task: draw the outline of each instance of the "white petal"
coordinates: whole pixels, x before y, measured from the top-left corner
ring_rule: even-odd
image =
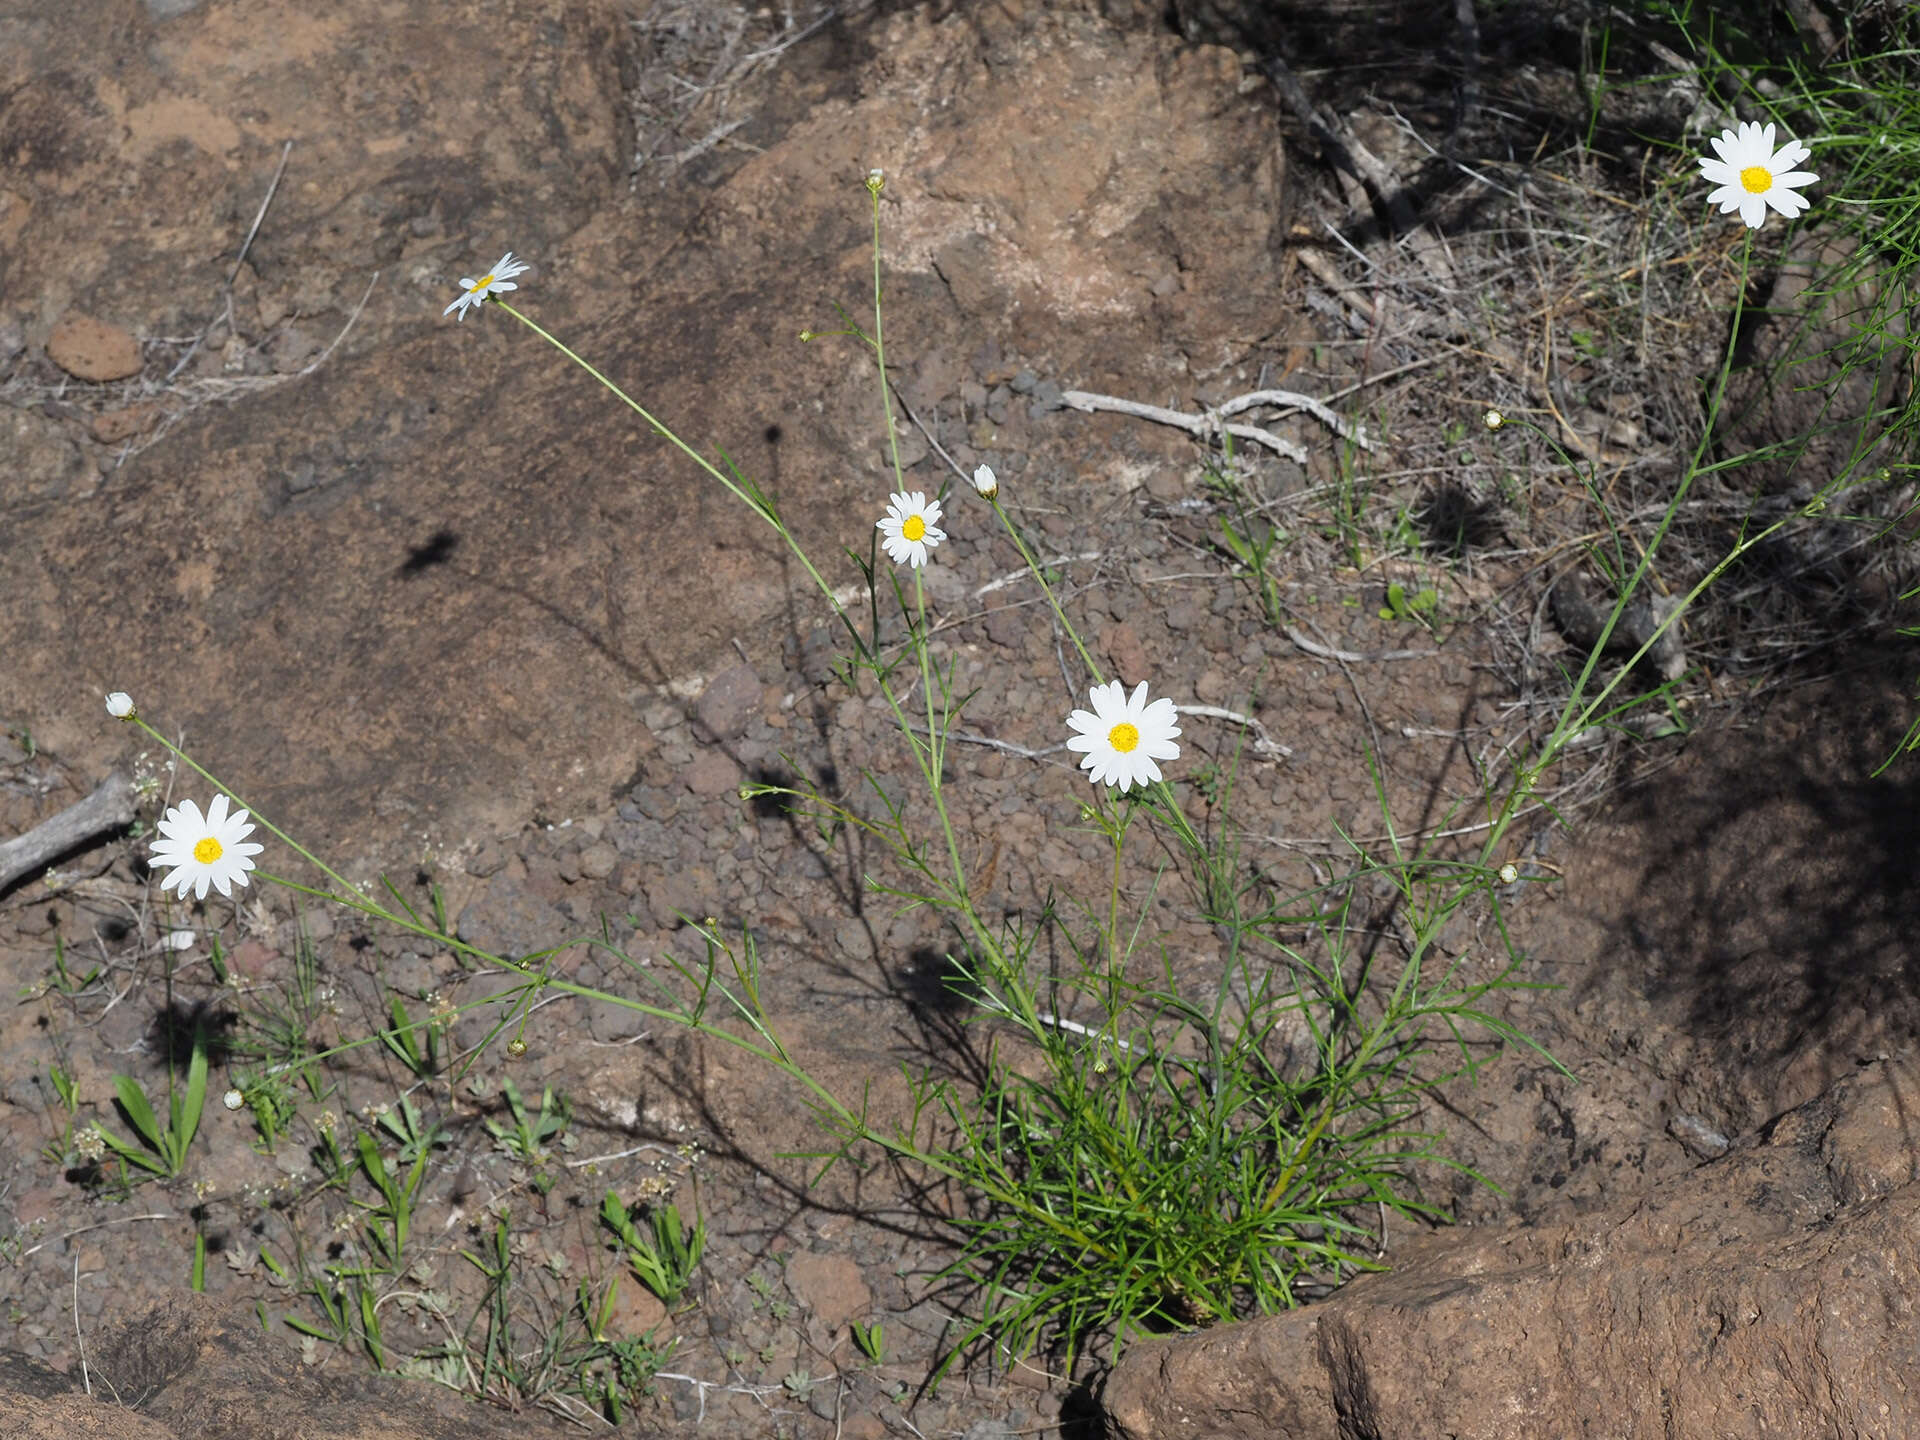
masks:
[[[1750,228],[1757,229],[1761,227],[1764,221],[1766,212],[1766,204],[1764,196],[1756,194],[1747,194],[1739,201],[1738,208],[1743,222]]]

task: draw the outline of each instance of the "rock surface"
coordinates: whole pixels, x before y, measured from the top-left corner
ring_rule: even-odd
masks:
[[[12,1440],[318,1440],[512,1440],[561,1432],[560,1422],[536,1411],[510,1416],[458,1398],[449,1391],[345,1370],[304,1367],[288,1348],[265,1339],[249,1307],[225,1307],[207,1297],[186,1295],[157,1305],[96,1340],[88,1369],[91,1397],[73,1379],[16,1353],[0,1351],[0,1433]]]
[[[885,84],[851,92],[824,32],[745,153],[645,203],[624,198],[620,17],[602,0],[524,4],[400,28],[359,0],[258,42],[244,6],[209,6],[158,22],[136,5],[90,46],[48,17],[26,47],[50,73],[20,76],[0,127],[0,155],[31,130],[20,243],[0,232],[0,291],[52,308],[104,296],[143,334],[192,334],[224,313],[217,297],[290,135],[288,167],[235,284],[234,359],[203,346],[228,394],[181,413],[86,506],[46,504],[0,533],[18,665],[0,686],[0,709],[67,752],[104,766],[129,743],[98,714],[100,693],[122,688],[258,808],[318,851],[374,865],[514,828],[524,814],[581,815],[627,784],[638,763],[636,708],[652,690],[706,674],[737,639],[759,659],[827,615],[766,526],[502,313],[443,321],[455,278],[513,246],[535,263],[515,296],[704,451],[717,445],[778,495],[785,520],[816,555],[838,551],[849,505],[871,506],[876,390],[853,356],[792,338],[871,285],[865,173],[883,166],[892,333],[927,362],[910,379],[919,404],[951,414],[961,355],[1020,345],[1083,385],[1134,390],[1144,331],[1209,364],[1271,329],[1281,160],[1272,109],[1242,96],[1232,54],[1109,26],[1087,5],[981,18],[914,11],[878,20],[860,45],[886,57]],[[60,197],[110,187],[111,174],[157,218],[102,239],[93,210]],[[382,276],[342,346],[311,374],[282,374],[309,341],[339,335],[377,270]],[[977,422],[982,446],[1016,444],[1026,406],[1003,399]],[[724,730],[759,701],[729,680],[703,714]],[[730,793],[742,771],[714,760],[692,776],[699,796]],[[1025,136],[1012,157],[981,151],[981,133]],[[16,316],[31,343],[45,334],[39,310]],[[1065,437],[1090,433],[1076,416],[1048,425]]]
[[[1531,1226],[1432,1237],[1400,1254],[1393,1272],[1360,1279],[1323,1304],[1189,1337],[1146,1341],[1127,1351],[1106,1385],[1102,1403],[1125,1440],[1352,1440],[1356,1437],[1472,1436],[1479,1440],[1535,1440],[1542,1436],[1901,1436],[1920,1428],[1920,1357],[1913,1347],[1914,1296],[1920,1293],[1920,1204],[1912,1126],[1920,1107],[1920,1062],[1906,1056],[1865,1067],[1724,1157],[1610,1210]]]

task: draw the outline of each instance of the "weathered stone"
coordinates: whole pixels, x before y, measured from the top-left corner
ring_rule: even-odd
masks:
[[[103,444],[114,445],[142,434],[154,427],[163,413],[157,405],[141,404],[102,413],[94,417],[90,427],[95,440]]]
[[[0,1357],[0,1434],[20,1440],[285,1440],[322,1434],[344,1440],[506,1440],[561,1433],[561,1422],[530,1410],[509,1417],[459,1397],[443,1387],[334,1368],[321,1370],[301,1365],[289,1346],[265,1338],[251,1305],[227,1306],[209,1296],[187,1295],[132,1315],[90,1345],[93,1398],[56,1372],[11,1352]]]
[[[527,880],[510,868],[493,876],[479,896],[461,911],[457,923],[458,938],[486,952],[508,958],[519,958],[558,942],[570,927],[552,905],[533,891]]]
[[[1405,1249],[1392,1273],[1360,1278],[1322,1304],[1188,1337],[1141,1341],[1125,1353],[1104,1388],[1103,1406],[1125,1440],[1349,1440],[1356,1436],[1472,1435],[1479,1440],[1537,1440],[1537,1436],[1898,1436],[1920,1432],[1920,1355],[1912,1344],[1912,1298],[1920,1289],[1920,1194],[1910,1120],[1920,1106],[1920,1063],[1908,1056],[1864,1068],[1727,1155],[1608,1210],[1545,1224],[1433,1236]]]
[[[88,482],[88,468],[79,448],[63,434],[60,425],[40,413],[0,406],[0,455],[6,456],[10,510],[30,502],[70,498]],[[18,523],[21,518],[16,509],[9,517]]]
[[[750,718],[759,709],[762,696],[761,682],[753,670],[744,664],[736,664],[716,675],[700,696],[695,707],[696,716],[707,735],[723,741],[736,739],[745,732]]]
[[[786,1279],[791,1289],[829,1331],[838,1332],[851,1321],[865,1318],[872,1305],[872,1295],[857,1264],[843,1253],[804,1253],[794,1257],[786,1266]]]
[[[49,359],[76,378],[96,382],[123,380],[139,374],[144,364],[140,342],[127,330],[84,314],[68,313],[53,326],[46,346]]]

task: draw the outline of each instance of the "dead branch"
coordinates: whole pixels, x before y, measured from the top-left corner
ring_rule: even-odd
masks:
[[[136,802],[133,786],[125,775],[114,771],[86,798],[45,820],[26,833],[0,845],[0,894],[6,891],[22,877],[42,869],[59,856],[96,837],[125,827],[135,818]]]

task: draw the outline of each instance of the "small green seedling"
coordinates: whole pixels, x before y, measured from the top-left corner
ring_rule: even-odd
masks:
[[[884,1351],[883,1325],[877,1321],[863,1325],[856,1321],[850,1327],[853,1340],[862,1355],[871,1363],[878,1364],[882,1362]]]
[[[618,1237],[634,1273],[666,1306],[676,1305],[684,1294],[704,1252],[706,1229],[703,1219],[686,1228],[675,1204],[668,1204],[655,1210],[651,1215],[652,1241],[648,1240],[633,1222],[632,1216],[615,1192],[609,1189],[602,1204],[602,1222]]]
[[[375,1123],[398,1143],[397,1159],[403,1164],[413,1164],[434,1148],[448,1144],[447,1132],[440,1124],[427,1122],[418,1108],[408,1099],[402,1096],[397,1106],[379,1115]]]
[[[380,1037],[390,1052],[420,1080],[432,1079],[440,1068],[439,1045],[439,1029],[431,1019],[415,1021],[411,1018],[400,996],[395,994],[391,996],[390,1011],[394,1027],[380,1032]]]
[[[65,958],[63,937],[56,931],[54,942],[55,951],[53,972],[38,988],[37,993],[42,994],[53,990],[69,998],[79,995],[95,982],[102,973],[101,967],[95,966],[82,976],[70,969]],[[32,986],[25,993],[31,999],[36,993]]]
[[[196,1028],[185,1090],[173,1089],[170,1076],[167,1125],[162,1126],[141,1087],[131,1076],[116,1075],[113,1081],[119,1111],[145,1146],[137,1145],[104,1127],[98,1127],[107,1145],[126,1161],[161,1177],[175,1177],[185,1168],[186,1154],[196,1134],[205,1099],[208,1065],[205,1031]]]
[[[543,1091],[538,1116],[533,1118],[512,1079],[505,1079],[502,1086],[502,1093],[514,1121],[510,1127],[488,1120],[484,1122],[498,1149],[523,1163],[533,1166],[544,1164],[548,1158],[547,1145],[564,1130],[570,1115],[570,1106],[549,1087]]]
[[[1437,591],[1429,586],[1411,595],[1403,584],[1395,582],[1388,585],[1386,593],[1386,604],[1378,612],[1381,619],[1417,622],[1431,627],[1433,615],[1440,600]]]
[[[414,1201],[425,1173],[428,1156],[423,1149],[403,1176],[389,1170],[371,1134],[362,1131],[357,1138],[360,1167],[381,1197],[380,1203],[367,1206],[372,1222],[365,1228],[369,1246],[379,1263],[377,1272],[399,1273],[410,1226]],[[337,1274],[360,1274],[371,1273],[363,1269],[329,1267]]]

